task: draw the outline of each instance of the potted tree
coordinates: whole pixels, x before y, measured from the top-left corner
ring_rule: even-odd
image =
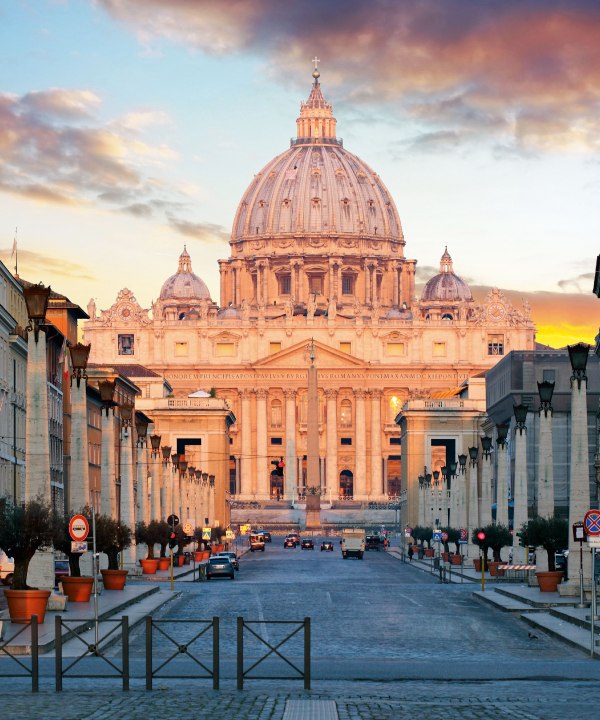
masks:
[[[213,551],[217,554],[225,550],[225,544],[223,540],[226,532],[226,529],[222,527],[215,527],[211,529],[211,540],[213,547]]]
[[[423,527],[418,525],[413,528],[412,532],[412,536],[414,540],[417,545],[418,551],[418,558],[422,559],[424,552],[424,545],[423,547],[424,539],[424,533],[426,529]]]
[[[159,560],[154,556],[154,548],[155,544],[160,544],[162,538],[160,522],[156,520],[152,520],[147,524],[144,522],[137,522],[135,530],[135,539],[137,544],[145,544],[147,548],[147,555],[145,559],[140,560],[142,568],[144,574],[154,574],[157,572]]]
[[[132,540],[132,531],[127,525],[119,523],[117,520],[106,514],[96,515],[95,521],[96,539],[96,549],[107,556],[109,568],[100,570],[105,590],[124,590],[128,571],[119,567],[119,554],[126,548],[131,546]]]
[[[492,561],[487,563],[487,568],[491,576],[495,576],[498,574],[497,569],[498,565],[502,564],[501,551],[503,547],[512,546],[513,539],[508,527],[500,524],[491,524],[484,527],[483,530],[485,532],[487,545],[492,551]]]
[[[202,534],[204,529],[201,527],[196,527],[194,531],[194,538],[197,544],[196,561],[202,562],[208,560],[211,554],[211,549],[206,547],[205,541]]]
[[[435,550],[431,547],[431,543],[433,538],[433,529],[430,527],[425,527],[422,529],[421,536],[422,540],[427,543],[427,547],[424,551],[425,557],[434,558]]]
[[[557,516],[550,518],[537,517],[530,520],[526,525],[527,541],[530,546],[542,546],[548,555],[548,571],[537,571],[536,575],[541,592],[556,592],[563,576],[562,570],[556,570],[555,561],[555,553],[568,545],[568,521]]]
[[[484,572],[488,567],[487,555],[489,546],[487,535],[484,540],[480,540],[478,536],[479,533],[484,532],[483,528],[475,528],[472,533],[471,542],[479,547],[481,551],[481,554],[479,558],[474,558],[473,562],[476,573],[481,571],[481,556],[483,557],[484,563]]]
[[[460,547],[458,542],[460,538],[460,532],[458,529],[450,527],[441,528],[448,535],[447,539],[444,543],[445,552],[448,553],[449,561],[454,565],[462,565],[462,556],[460,553]],[[450,552],[449,546],[452,542],[455,546],[455,552]]]
[[[159,530],[160,538],[159,542],[160,548],[160,554],[158,564],[158,570],[161,571],[169,570],[170,566],[170,558],[166,553],[169,541],[169,537],[171,532],[171,526],[164,521],[159,521]]]
[[[69,533],[69,521],[75,515],[84,515],[87,519],[91,518],[91,510],[88,506],[77,511],[73,511],[64,517],[61,530],[55,543],[54,548],[66,554],[69,564],[69,575],[62,576],[61,581],[63,592],[71,602],[89,602],[92,593],[94,580],[93,576],[81,576],[80,561],[82,553],[75,553],[71,551],[72,543],[72,539]]]
[[[51,594],[49,590],[41,590],[29,587],[27,583],[27,576],[30,563],[37,550],[53,547],[60,537],[64,524],[61,517],[41,498],[29,500],[23,505],[13,503],[7,498],[1,498],[0,503],[0,547],[14,562],[12,589],[4,590],[12,622],[28,623],[33,615],[37,615],[39,623],[44,621],[48,598]]]

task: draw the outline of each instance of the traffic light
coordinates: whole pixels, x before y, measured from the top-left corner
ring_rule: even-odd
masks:
[[[526,547],[527,543],[526,534],[524,530],[517,532],[517,536],[519,539],[519,546],[522,547]]]
[[[485,531],[481,530],[479,531],[478,531],[476,536],[479,541],[479,542],[483,543],[485,541],[486,537]]]
[[[177,545],[177,536],[175,532],[171,531],[169,535],[169,548],[172,549]]]

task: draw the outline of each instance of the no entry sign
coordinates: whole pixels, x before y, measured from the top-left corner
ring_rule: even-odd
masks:
[[[85,541],[89,533],[89,524],[87,518],[82,515],[74,515],[69,522],[69,533],[72,540],[78,542]]]

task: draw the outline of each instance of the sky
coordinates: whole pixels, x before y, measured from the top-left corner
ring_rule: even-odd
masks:
[[[495,286],[519,306],[527,299],[538,328],[538,341],[557,347],[577,341],[593,342],[600,323],[600,301],[592,293],[596,257],[600,249],[600,2],[594,0],[236,0],[2,0],[0,12],[0,259],[13,271],[15,236],[20,277],[49,285],[84,308],[93,296],[99,309],[109,308],[121,288],[129,288],[143,307],[150,307],[166,278],[176,271],[178,257],[186,244],[194,270],[207,284],[214,300],[219,298],[218,259],[230,256],[228,241],[237,205],[255,173],[289,146],[301,102],[309,96],[314,56],[318,57],[322,91],[332,105],[344,146],[376,170],[396,201],[406,239],[405,256],[416,259],[420,286],[437,271],[446,245],[460,274],[480,301]]]

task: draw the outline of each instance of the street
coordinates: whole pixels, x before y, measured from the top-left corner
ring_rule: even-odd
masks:
[[[234,581],[224,578],[201,583],[178,581],[175,589],[181,593],[154,618],[163,621],[220,618],[221,690],[213,691],[209,680],[187,679],[201,668],[188,658],[175,658],[170,672],[175,678],[155,679],[153,692],[143,690],[145,635],[142,625],[133,631],[130,640],[132,681],[130,693],[122,693],[118,681],[65,680],[63,696],[53,693],[51,659],[43,660],[42,693],[31,695],[22,681],[10,683],[14,690],[8,694],[9,678],[0,678],[2,703],[19,696],[23,704],[5,716],[12,719],[37,718],[69,720],[79,717],[72,703],[84,702],[90,718],[147,718],[148,713],[195,710],[224,718],[284,718],[290,700],[336,701],[337,717],[350,719],[435,718],[531,718],[551,720],[588,712],[600,687],[600,667],[583,653],[541,633],[532,634],[522,621],[474,601],[472,584],[441,585],[436,578],[384,552],[366,552],[363,560],[343,560],[337,539],[332,552],[320,552],[318,542],[314,550],[284,549],[282,537],[274,537],[264,552],[246,553]],[[311,617],[312,691],[304,691],[299,680],[246,680],[242,692],[235,689],[236,617],[258,622],[254,629],[274,647],[290,630],[286,625],[268,625],[271,620],[299,621]],[[208,634],[192,642],[199,629],[186,623],[164,623],[153,638],[154,665],[175,652],[178,644],[188,644],[191,655],[210,665],[211,658]],[[280,653],[302,668],[302,639],[300,633],[280,648]],[[247,634],[245,638],[245,667],[269,649]],[[294,676],[282,660],[270,659],[265,665],[270,676]]]

